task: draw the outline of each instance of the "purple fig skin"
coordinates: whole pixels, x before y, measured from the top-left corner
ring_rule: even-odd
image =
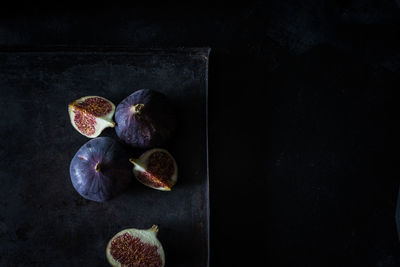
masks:
[[[116,141],[109,137],[98,137],[87,142],[77,151],[70,164],[70,175],[73,186],[80,195],[85,198],[93,201],[102,202],[116,196],[126,188],[132,180],[131,165],[128,161],[128,156],[121,146]]]
[[[117,106],[115,116],[116,126],[115,128],[117,136],[126,143],[133,147],[142,148],[148,148],[161,145],[170,138],[175,128],[176,122],[175,113],[167,99],[166,96],[159,92],[142,88],[141,90],[136,91],[126,98]]]

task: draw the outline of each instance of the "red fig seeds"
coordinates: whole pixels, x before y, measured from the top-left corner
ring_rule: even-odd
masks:
[[[162,266],[162,261],[160,256],[157,250],[158,250],[157,246],[152,245],[141,242],[141,241],[138,237],[134,237],[127,233],[124,233],[114,239],[111,243],[110,253],[114,259],[123,265],[123,266],[146,267],[152,266],[156,267]]]
[[[89,114],[85,114],[79,110],[74,110],[75,118],[74,116],[74,121],[76,126],[80,132],[86,135],[92,135],[95,133],[96,119],[95,117]]]
[[[69,104],[68,109],[70,120],[74,128],[82,134],[90,138],[98,137],[104,129],[108,127],[114,127],[115,123],[113,122],[112,118],[115,112],[115,107],[113,103],[106,99],[98,96],[86,96],[78,99]]]
[[[158,190],[166,191],[170,191],[175,184],[177,180],[177,165],[174,158],[172,156],[167,150],[158,148],[154,148],[145,152],[139,159],[135,159],[131,158],[130,162],[134,164],[133,172],[137,179],[138,180],[145,185]]]
[[[94,98],[89,98],[80,103],[77,104],[77,107],[83,109],[89,113],[99,117],[107,114],[112,111],[112,105],[107,101],[101,98],[96,97],[98,98],[92,97]]]

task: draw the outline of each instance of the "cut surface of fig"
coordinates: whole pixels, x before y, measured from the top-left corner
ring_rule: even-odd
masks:
[[[168,151],[164,149],[159,148],[155,148],[147,151],[138,159],[131,158],[130,161],[134,165],[133,172],[137,180],[145,185],[158,190],[166,191],[170,191],[175,184],[177,180],[178,171],[176,161]]]
[[[86,96],[76,100],[69,104],[68,110],[70,118],[71,123],[75,129],[83,135],[92,138],[99,136],[104,129],[108,127],[113,127],[116,125],[112,120],[115,110],[115,105],[110,101],[102,97],[96,96]]]
[[[165,264],[165,257],[163,248],[156,236],[158,231],[158,226],[154,225],[150,229],[144,230],[132,228],[121,231],[114,236],[108,243],[106,249],[106,256],[109,263],[113,266],[122,266],[147,267],[151,266],[156,267],[163,267]]]
[[[101,202],[109,199],[121,193],[130,183],[132,179],[131,166],[128,161],[128,155],[116,141],[109,137],[99,137],[91,140],[84,144],[77,152],[73,158],[70,165],[70,173],[71,181],[76,191],[83,197],[90,200]]]
[[[166,96],[159,92],[142,88],[141,90],[136,91],[126,98],[117,106],[115,114],[116,125],[115,129],[118,137],[126,143],[134,147],[144,148],[148,148],[160,145],[170,138],[175,128],[176,121],[175,114],[171,105]]]

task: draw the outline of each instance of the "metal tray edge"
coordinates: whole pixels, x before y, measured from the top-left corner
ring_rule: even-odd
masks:
[[[206,207],[207,235],[207,261],[206,266],[209,267],[210,265],[210,207],[209,186],[209,125],[208,118],[209,114],[208,109],[208,79],[209,61],[209,57],[211,50],[211,48],[206,48],[207,50],[207,54],[205,55],[206,59],[205,87],[206,89],[206,156],[207,160],[206,167],[206,196],[208,200],[207,203]]]
[[[104,45],[100,46],[94,45],[49,45],[27,46],[8,46],[0,45],[0,53],[5,53],[10,52],[14,53],[19,52],[23,53],[24,52],[34,53],[35,52],[46,52],[50,53],[54,52],[91,53],[127,53],[142,55],[163,55],[167,56],[169,55],[184,54],[204,56],[208,57],[210,51],[210,47],[193,47],[157,48],[144,48],[129,46],[112,46]]]

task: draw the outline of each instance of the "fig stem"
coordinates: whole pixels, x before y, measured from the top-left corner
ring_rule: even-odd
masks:
[[[100,170],[100,163],[96,163],[95,168],[95,169],[98,173]]]
[[[149,231],[154,233],[154,235],[157,235],[158,231],[159,231],[159,227],[157,225],[153,225],[149,230]]]
[[[164,187],[165,191],[171,191],[172,190],[171,187],[165,184]]]
[[[142,108],[143,110],[144,104],[136,104],[131,107],[131,111],[134,115],[138,115],[138,117],[141,113]]]
[[[135,165],[137,165],[136,160],[137,159],[131,158],[128,160]]]

